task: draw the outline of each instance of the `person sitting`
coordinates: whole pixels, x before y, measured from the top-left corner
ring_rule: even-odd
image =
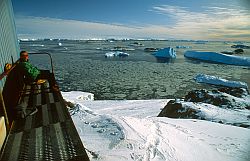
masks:
[[[29,61],[29,56],[27,51],[21,51],[20,54],[20,61],[17,67],[18,67],[21,73],[23,73],[24,77],[25,83],[39,82],[39,80],[43,80],[44,79],[48,80],[50,86],[53,90],[59,87],[56,84],[56,82],[53,74],[48,70],[40,70],[36,67],[32,65]]]

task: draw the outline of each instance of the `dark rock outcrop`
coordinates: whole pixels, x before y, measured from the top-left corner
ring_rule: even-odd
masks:
[[[241,45],[239,44],[237,45],[232,45],[231,48],[237,48],[246,49],[250,49],[250,46],[245,45]]]
[[[203,90],[197,90],[191,91],[186,95],[184,100],[188,102],[199,102],[208,103],[217,106],[226,105],[230,103],[230,101],[223,95],[216,90],[213,90],[212,93],[207,91],[208,90],[201,89]]]
[[[237,49],[233,51],[235,52],[233,53],[237,54],[241,54],[245,51],[242,49]]]
[[[198,114],[199,112],[194,109],[188,108],[184,108],[182,105],[182,103],[179,103],[173,100],[169,101],[162,111],[161,111],[157,117],[161,117],[178,118],[186,118],[203,119]]]
[[[203,89],[201,90],[195,90],[191,91],[186,95],[184,100],[173,100],[169,101],[159,114],[158,117],[180,118],[187,119],[195,119],[206,120],[220,123],[224,124],[228,124],[245,128],[250,128],[250,124],[249,120],[250,116],[249,114],[250,106],[249,96],[247,90],[242,88],[232,88],[224,87],[217,90],[208,91]]]
[[[233,88],[226,87],[222,88],[219,88],[218,91],[226,93],[236,97],[243,98],[241,97],[245,96],[249,94],[247,90],[242,88]]]

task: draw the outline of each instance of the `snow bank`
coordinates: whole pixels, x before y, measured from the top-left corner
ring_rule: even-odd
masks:
[[[61,92],[61,93],[63,97],[64,98],[68,101],[69,101],[73,103],[77,102],[81,100],[86,100],[84,101],[88,100],[93,101],[94,99],[94,94],[86,92],[76,91],[73,91],[69,92]]]
[[[201,160],[212,161],[216,160],[225,161],[233,161],[237,160],[242,161],[249,160],[249,149],[250,129],[242,128],[206,121],[190,119],[175,119],[155,117],[169,100],[140,100],[118,101],[86,101],[77,98],[82,93],[71,92],[64,92],[63,96],[66,100],[69,99],[77,103],[78,110],[72,116],[73,121],[87,151],[91,161],[97,160],[108,161],[143,161],[141,160],[150,161],[177,160],[182,161],[192,161]],[[217,114],[216,109],[210,112],[206,117],[217,118]],[[220,111],[226,118],[231,116],[224,111]],[[197,108],[202,108],[205,114],[205,108],[197,106]]]
[[[242,88],[248,89],[248,87],[247,83],[238,81],[232,81],[224,79],[219,77],[203,74],[199,74],[194,78],[196,82],[200,83],[204,83],[223,86],[229,87],[233,87]]]
[[[230,55],[224,54],[213,52],[208,52],[190,51],[186,51],[184,54],[185,57],[190,58],[206,61],[208,61],[218,63],[228,64],[233,65],[246,66],[250,66],[250,57],[245,57]]]
[[[162,49],[161,49],[154,53],[155,56],[159,58],[176,58],[176,53],[174,49],[170,47]]]

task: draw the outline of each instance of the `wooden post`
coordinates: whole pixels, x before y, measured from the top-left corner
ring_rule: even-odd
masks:
[[[9,122],[7,112],[5,107],[4,98],[3,100],[2,90],[0,90],[0,111],[2,116],[2,113],[5,119],[6,127],[6,131],[8,132],[10,127],[9,124]]]

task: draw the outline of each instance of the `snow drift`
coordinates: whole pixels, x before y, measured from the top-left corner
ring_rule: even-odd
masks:
[[[249,143],[250,129],[243,128],[206,121],[191,119],[181,119],[161,118],[156,116],[169,100],[140,100],[118,101],[87,101],[79,98],[80,93],[71,93],[69,100],[66,91],[63,95],[66,100],[75,102],[75,109],[73,109],[72,118],[79,134],[88,152],[90,160],[115,161],[125,161],[129,160],[134,161],[161,161],[165,160],[182,161],[192,161],[201,160],[212,161],[216,160],[225,161],[245,161],[250,159],[249,154]],[[227,117],[231,117],[222,110],[222,113]],[[216,115],[211,114],[206,117],[215,117]]]

